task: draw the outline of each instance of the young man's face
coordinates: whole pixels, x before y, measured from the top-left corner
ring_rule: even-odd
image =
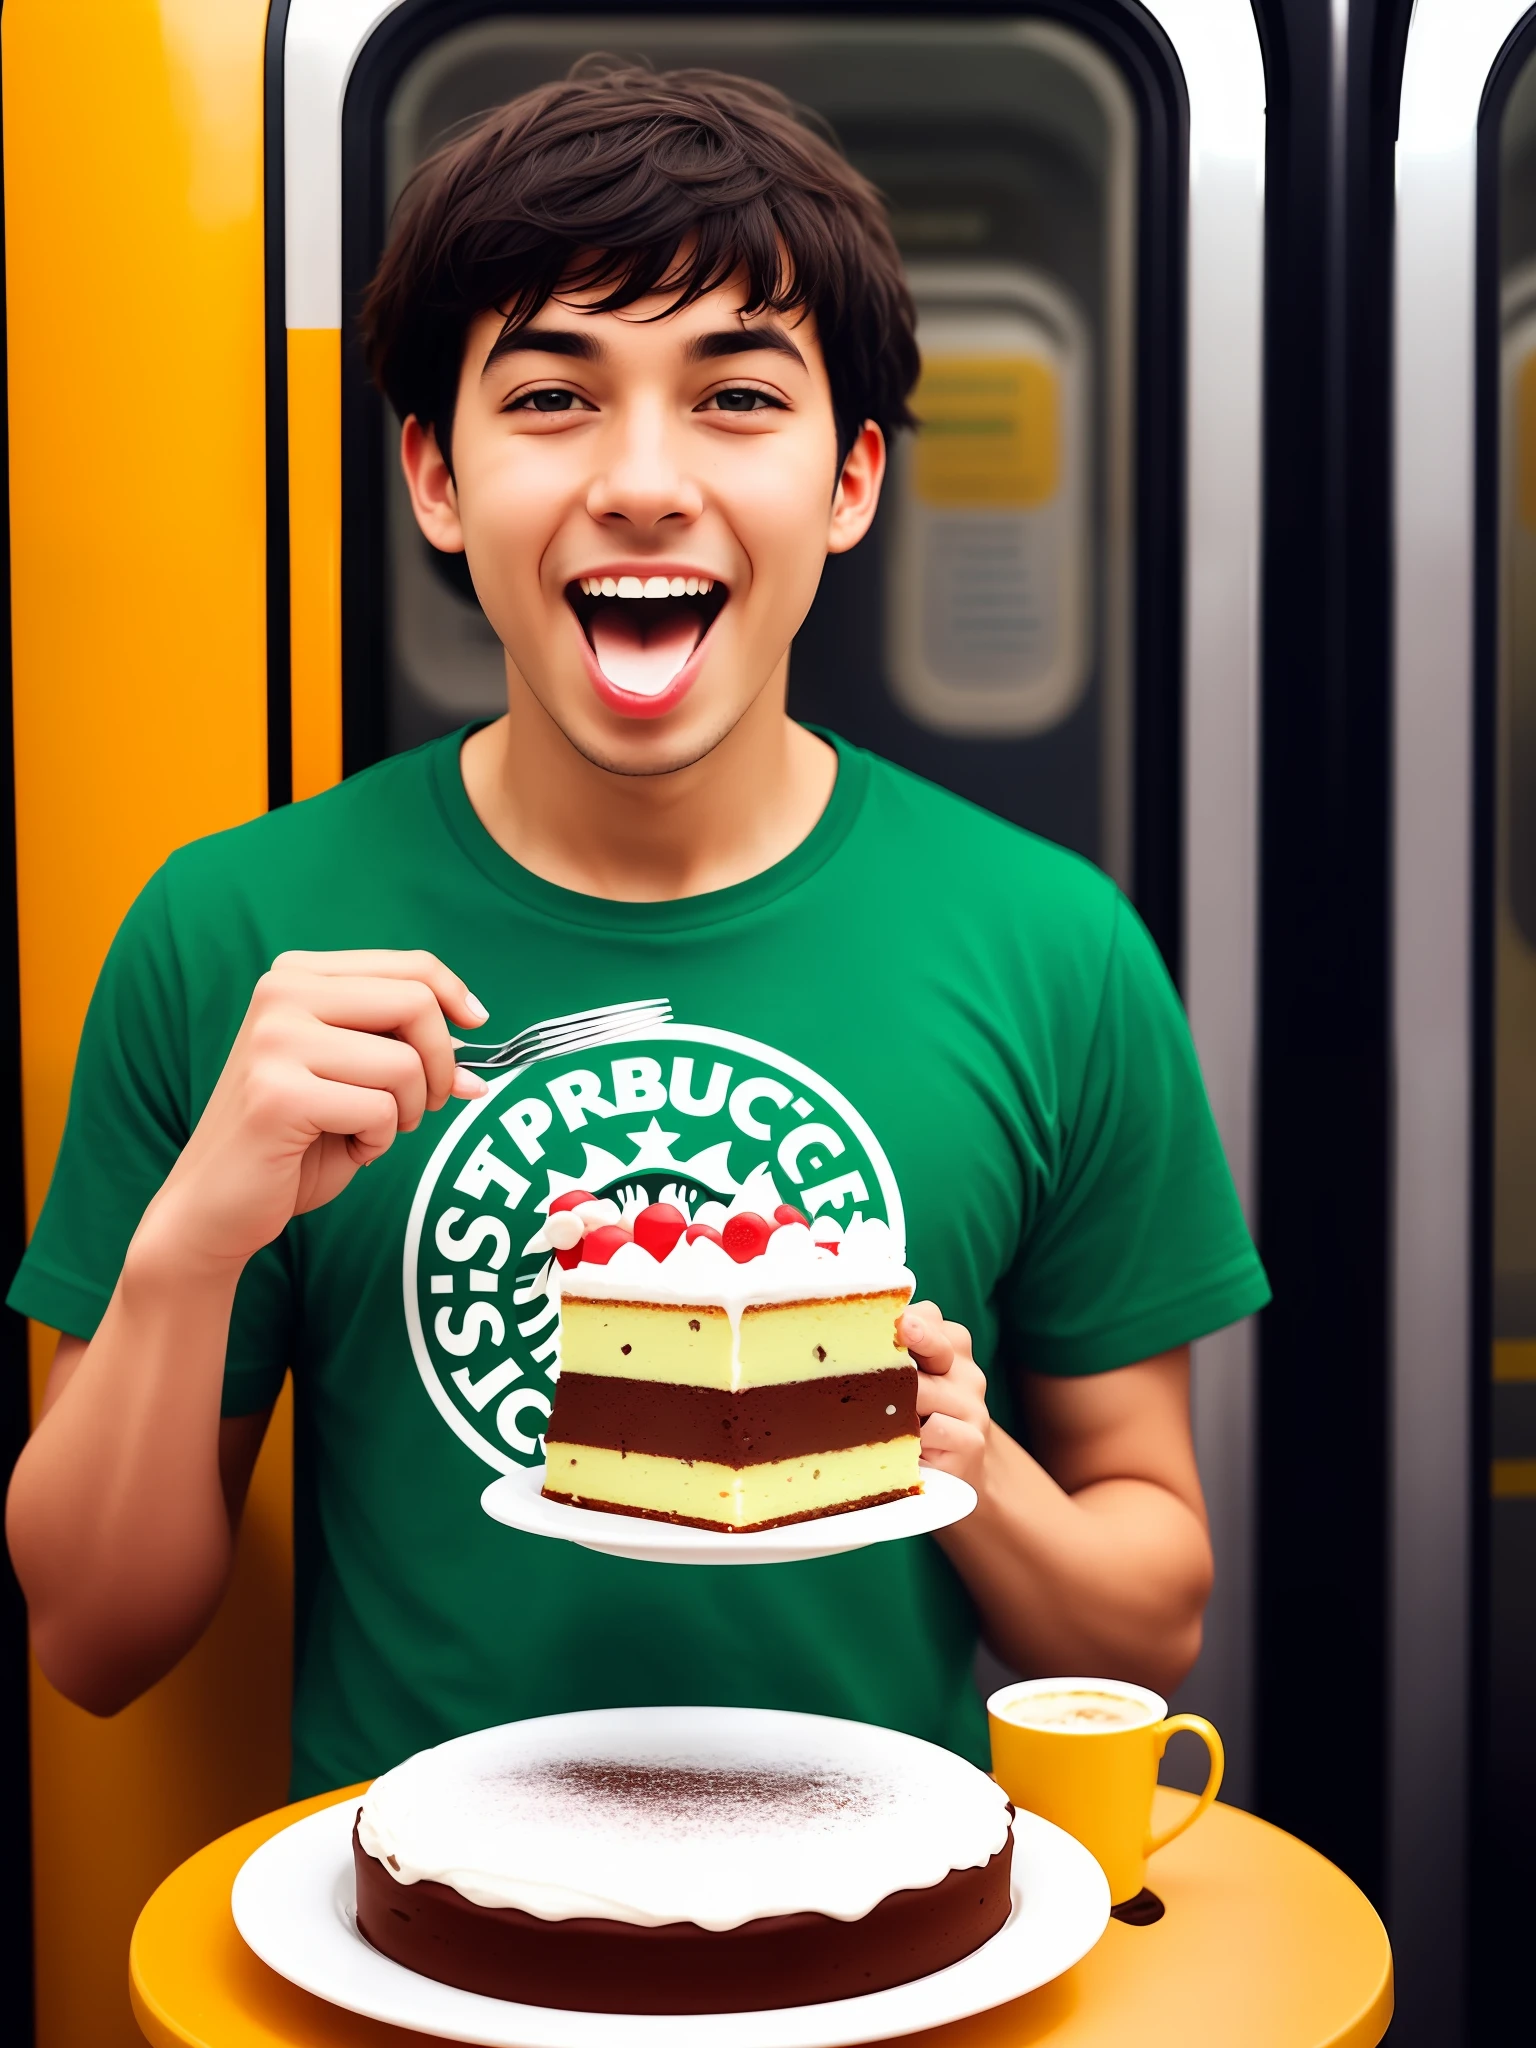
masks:
[[[661,318],[664,298],[605,315],[586,312],[579,300],[554,298],[524,327],[502,338],[502,315],[485,313],[469,329],[453,427],[451,479],[429,432],[407,421],[401,450],[419,524],[437,547],[465,551],[478,595],[513,670],[582,755],[622,774],[668,773],[703,756],[727,734],[767,687],[781,683],[789,645],[813,599],[827,554],[854,546],[873,519],[885,458],[879,429],[867,426],[839,475],[830,385],[812,319],[759,314],[743,319],[741,287],[728,286]]]

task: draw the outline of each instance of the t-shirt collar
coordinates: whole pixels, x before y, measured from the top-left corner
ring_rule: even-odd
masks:
[[[856,820],[869,782],[868,755],[820,727],[807,727],[832,746],[837,756],[837,773],[830,799],[809,834],[786,856],[755,876],[721,889],[676,899],[648,902],[619,901],[569,890],[532,873],[501,848],[484,826],[469,800],[460,768],[460,751],[465,741],[485,720],[447,735],[430,750],[431,783],[448,830],[468,858],[498,890],[545,918],[607,934],[678,933],[729,922],[757,911],[783,898],[817,872],[842,844]]]

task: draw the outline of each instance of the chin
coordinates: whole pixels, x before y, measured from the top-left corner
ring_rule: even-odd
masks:
[[[680,773],[709,756],[729,735],[750,707],[746,702],[724,711],[687,701],[673,712],[657,718],[629,719],[613,716],[600,720],[570,718],[545,705],[565,739],[585,760],[608,773],[629,777],[654,777]]]

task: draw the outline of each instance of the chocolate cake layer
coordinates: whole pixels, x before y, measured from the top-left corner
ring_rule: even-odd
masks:
[[[822,1518],[829,1513],[839,1514],[879,1506],[920,1493],[921,1486],[901,1488],[850,1499],[839,1500],[834,1509],[816,1508],[738,1523],[619,1503],[606,1499],[597,1499],[561,1490],[546,1481],[542,1489],[542,1497],[578,1507],[594,1508],[602,1512],[731,1534],[748,1535]]]
[[[436,1880],[403,1885],[362,1848],[354,1829],[358,1929],[379,1952],[427,1977],[488,1996],[527,2004],[592,2012],[685,2014],[761,2010],[848,1998],[913,1981],[970,1954],[1001,1928],[1010,1914],[1012,1834],[985,1867],[951,1872],[935,1886],[890,1894],[862,1919],[849,1922],[810,1912],[767,1917],[717,1932],[687,1921],[652,1927],[596,1918],[545,1920],[516,1909],[481,1907]]]
[[[560,1377],[546,1438],[553,1442],[740,1466],[916,1436],[916,1367],[903,1367],[735,1391],[567,1372]]]

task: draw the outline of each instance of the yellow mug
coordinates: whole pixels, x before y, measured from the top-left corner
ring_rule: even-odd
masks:
[[[1052,1821],[1085,1845],[1106,1872],[1113,1906],[1132,1900],[1146,1886],[1146,1858],[1192,1825],[1217,1797],[1225,1756],[1219,1734],[1209,1722],[1191,1713],[1168,1716],[1166,1702],[1151,1691],[1116,1680],[1049,1678],[1016,1682],[997,1691],[987,1700],[993,1775],[1016,1807]],[[1172,1827],[1154,1836],[1149,1822],[1160,1759],[1173,1732],[1192,1730],[1206,1743],[1210,1762],[1206,1784],[1196,1804]]]

